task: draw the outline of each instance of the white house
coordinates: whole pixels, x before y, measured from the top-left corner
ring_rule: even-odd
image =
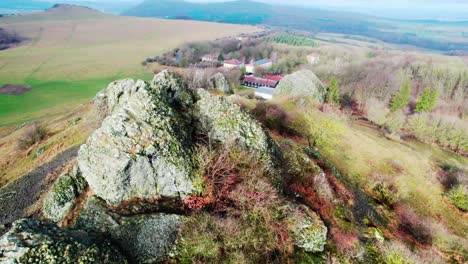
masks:
[[[243,62],[236,59],[230,59],[232,60],[228,60],[224,61],[224,68],[230,69],[237,68],[244,68],[245,66],[245,64]]]
[[[269,100],[273,98],[273,95],[275,90],[274,88],[266,87],[258,87],[260,88],[256,88],[255,92],[255,96],[260,97],[264,99]]]

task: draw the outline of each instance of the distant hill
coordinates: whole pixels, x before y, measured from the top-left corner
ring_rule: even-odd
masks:
[[[284,27],[312,32],[325,32],[365,36],[378,39],[389,43],[411,45],[423,48],[443,51],[462,50],[468,50],[468,38],[462,34],[465,23],[456,23],[436,21],[401,21],[377,18],[371,16],[346,12],[339,12],[310,8],[291,7],[266,4],[248,0],[244,0],[216,3],[196,3],[179,0],[147,0],[122,14],[130,16],[153,17],[176,19],[187,19],[242,24],[261,24]],[[453,36],[453,32],[460,32],[459,36]],[[437,33],[433,27],[438,26]],[[427,31],[422,33],[421,28]]]

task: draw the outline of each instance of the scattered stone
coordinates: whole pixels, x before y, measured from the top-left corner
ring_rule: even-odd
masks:
[[[91,197],[87,202],[77,219],[76,227],[82,229],[100,233],[110,237],[124,252],[134,263],[157,263],[165,260],[172,251],[178,234],[179,228],[183,218],[179,215],[159,213],[124,217],[114,213],[108,209],[103,201],[96,197]]]
[[[302,97],[304,96],[313,98],[317,103],[323,103],[327,94],[327,90],[323,84],[312,71],[308,70],[300,70],[284,77],[279,83],[275,90],[274,96],[281,96]]]
[[[77,199],[81,193],[85,191],[85,190],[88,185],[86,181],[80,174],[78,170],[77,166],[75,166],[74,170],[70,173],[60,176],[54,184],[51,190],[48,194],[44,202],[43,209],[44,216],[49,219],[57,223],[63,220],[71,211]]]
[[[0,238],[0,263],[110,263],[127,263],[126,259],[117,248],[112,245],[108,240],[104,240],[80,230],[70,229],[63,229],[51,224],[44,223],[33,219],[22,219],[15,222],[10,230]]]

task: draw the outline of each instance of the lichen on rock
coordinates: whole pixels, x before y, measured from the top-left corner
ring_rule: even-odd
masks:
[[[115,264],[127,263],[126,259],[115,246],[114,246],[107,240],[103,240],[94,235],[85,232],[80,230],[60,228],[54,225],[41,222],[37,220],[29,219],[22,219],[15,222],[10,230],[0,238],[0,263],[95,263],[102,263]]]
[[[138,215],[125,217],[117,214],[108,209],[103,201],[96,197],[91,197],[87,202],[77,219],[76,227],[87,230],[104,234],[110,237],[116,243],[120,246],[126,255],[130,257],[133,262],[140,263],[157,263],[166,259],[173,249],[173,246],[177,238],[179,227],[182,221],[183,217],[178,215],[161,213]]]
[[[193,108],[193,115],[196,122],[196,132],[209,137],[214,140],[226,145],[231,144],[235,144],[256,155],[262,160],[266,162],[271,169],[276,168],[278,162],[278,158],[280,154],[278,147],[258,122],[254,120],[251,116],[237,105],[228,101],[224,98],[220,96],[215,96],[202,89],[197,89],[197,95],[198,99]]]
[[[223,73],[217,72],[219,73],[214,74],[210,79],[209,82],[211,86],[210,88],[217,90],[226,94],[226,95],[230,95],[234,93],[233,92],[229,83]]]
[[[288,228],[292,233],[295,245],[300,248],[308,252],[321,252],[324,250],[324,246],[326,242],[327,234],[327,228],[317,214],[307,207],[303,205],[294,207],[294,209],[288,217]]]
[[[278,96],[303,97],[309,97],[314,99],[318,103],[323,103],[327,94],[327,90],[323,84],[313,72],[309,70],[304,69],[293,73],[284,77],[279,83],[275,90],[274,97]]]
[[[51,190],[47,195],[44,201],[43,208],[43,212],[45,217],[55,222],[59,222],[65,218],[69,214],[72,209],[75,202],[79,195],[85,190],[88,185],[86,181],[80,174],[76,165],[71,172],[61,175],[56,181],[53,186]]]
[[[190,93],[184,94],[184,89],[179,87],[176,77],[170,80],[163,78],[168,73],[164,72],[156,76],[152,86],[143,81],[136,81],[128,92],[118,93],[107,93],[121,96],[120,100],[108,98],[108,102],[118,102],[113,104],[113,112],[103,121],[102,125],[89,139],[87,143],[80,148],[78,162],[84,176],[96,194],[116,207],[121,203],[135,198],[144,199],[150,199],[159,196],[184,198],[196,191],[191,179],[191,131],[187,120],[172,107],[171,103],[176,103],[182,106],[190,102]]]

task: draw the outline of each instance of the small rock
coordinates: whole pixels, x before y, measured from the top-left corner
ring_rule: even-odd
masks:
[[[103,201],[96,197],[91,197],[87,202],[77,219],[76,227],[94,232],[98,232],[111,237],[130,258],[136,263],[157,263],[166,259],[171,251],[177,238],[179,227],[183,218],[177,215],[160,213],[125,217],[114,213],[107,208]]]
[[[0,263],[110,263],[127,263],[126,259],[117,248],[112,245],[108,240],[104,240],[80,230],[70,229],[62,229],[54,225],[45,223],[32,219],[22,219],[13,223],[12,228],[0,238]]]
[[[74,205],[76,200],[81,193],[85,190],[88,185],[85,179],[74,169],[70,174],[65,174],[59,177],[55,183],[45,199],[43,207],[43,212],[45,217],[57,223],[63,220],[70,212]]]
[[[223,73],[217,73],[211,77],[209,81],[211,85],[214,89],[218,90],[228,95],[233,94],[233,92],[229,83]]]
[[[317,214],[304,205],[299,205],[289,216],[289,228],[292,232],[295,245],[303,249],[308,252],[322,252],[326,243],[327,233],[327,228]]]

